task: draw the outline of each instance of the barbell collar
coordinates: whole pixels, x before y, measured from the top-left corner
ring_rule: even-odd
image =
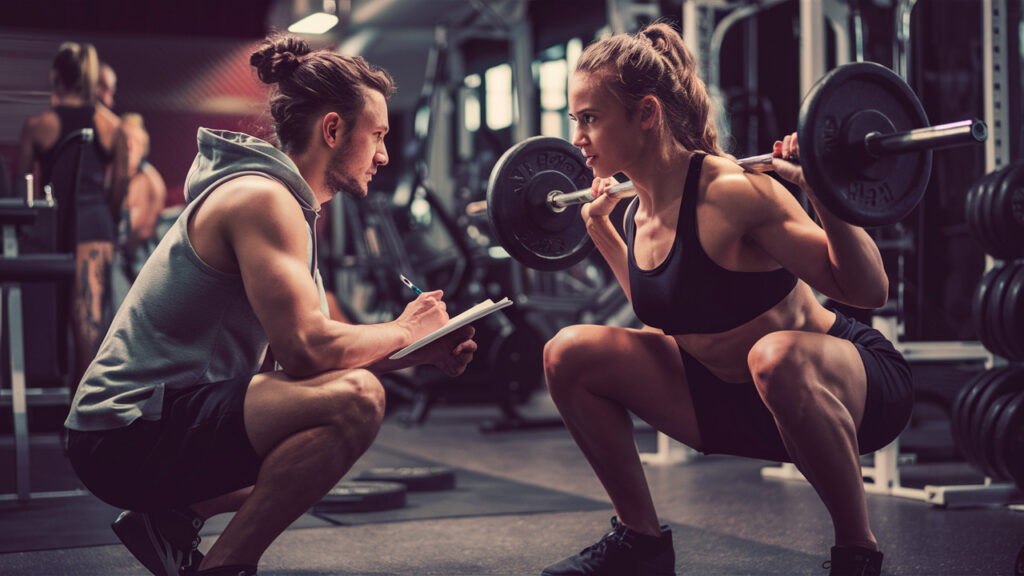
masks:
[[[984,142],[987,137],[987,125],[982,120],[970,119],[955,122],[888,134],[873,132],[864,136],[865,150],[871,156],[877,158],[887,155],[938,149]]]

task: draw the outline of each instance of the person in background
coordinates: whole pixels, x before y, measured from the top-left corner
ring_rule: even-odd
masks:
[[[74,388],[94,356],[112,318],[111,271],[121,199],[108,181],[110,165],[115,162],[115,140],[121,121],[110,109],[97,103],[96,95],[99,78],[99,59],[94,46],[86,43],[66,42],[60,45],[51,69],[51,108],[26,120],[21,133],[16,164],[17,174],[37,173],[36,183],[50,184],[54,177],[53,170],[66,138],[83,129],[92,129],[95,137],[83,157],[77,180],[76,213],[59,217],[58,222],[74,224],[75,237],[63,242],[75,253],[76,267],[71,298],[72,324],[75,348]],[[58,188],[54,192],[59,205],[69,206],[71,200],[66,191]],[[58,234],[66,234],[68,230],[58,230]]]

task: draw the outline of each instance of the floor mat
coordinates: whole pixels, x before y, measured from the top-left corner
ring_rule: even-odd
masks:
[[[313,511],[315,516],[339,525],[354,525],[372,523],[475,516],[542,513],[612,509],[609,503],[463,469],[455,469],[456,482],[455,489],[429,492],[407,492],[407,504],[399,509],[344,514]],[[387,448],[374,448],[354,467],[349,477],[354,477],[367,467],[431,466],[437,464]]]
[[[385,522],[393,522],[448,517],[534,513],[577,510],[611,509],[610,504],[565,493],[456,468],[456,489],[447,491],[408,493],[406,507],[397,510],[351,514],[304,514],[288,529]],[[87,494],[73,497],[35,499],[23,504],[9,501],[0,503],[0,553],[71,548],[119,543],[109,525],[120,511]],[[437,464],[395,450],[373,447],[355,465],[346,479],[353,478],[367,468],[395,466],[428,466]],[[219,534],[233,515],[227,514],[212,518],[202,530],[201,535]]]

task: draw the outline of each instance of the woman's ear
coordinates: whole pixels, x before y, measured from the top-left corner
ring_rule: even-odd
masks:
[[[647,95],[640,100],[639,104],[641,127],[643,129],[650,129],[660,125],[661,115],[661,105],[659,100],[652,95]]]

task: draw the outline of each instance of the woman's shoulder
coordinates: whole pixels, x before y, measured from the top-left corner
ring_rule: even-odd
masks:
[[[705,202],[733,214],[746,212],[753,216],[764,216],[775,211],[772,209],[781,206],[784,198],[783,193],[788,194],[784,187],[767,174],[747,171],[730,158],[710,155],[705,160],[702,174]]]

